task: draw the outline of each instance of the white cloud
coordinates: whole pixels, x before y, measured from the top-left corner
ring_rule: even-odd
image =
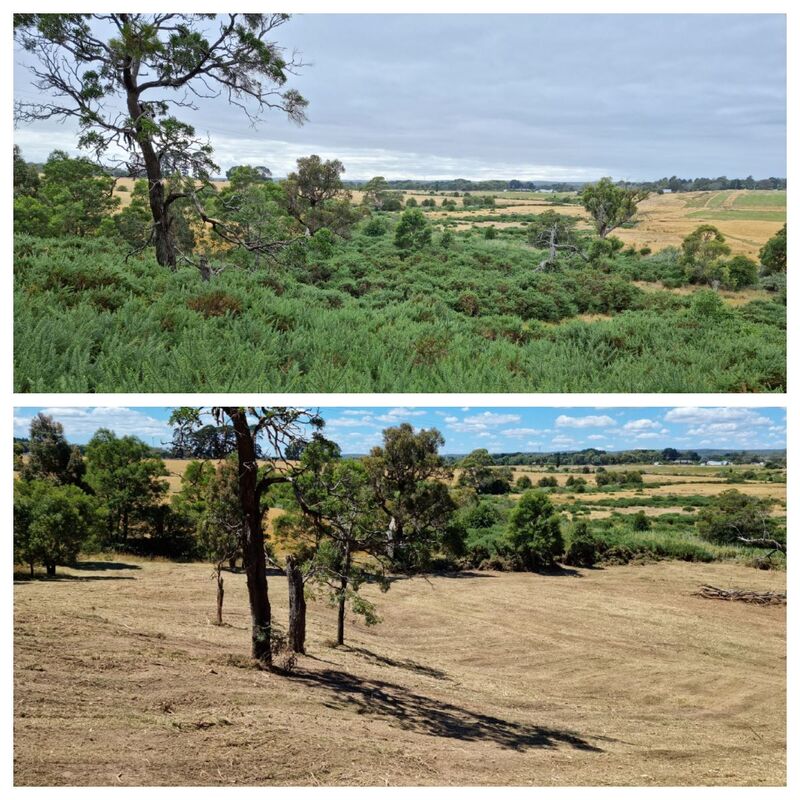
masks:
[[[654,421],[646,418],[639,418],[641,419],[630,420],[622,426],[625,431],[639,431],[654,430],[660,428],[660,423]]]
[[[426,413],[424,410],[404,408],[404,406],[390,409],[382,415],[377,416],[376,419],[382,422],[395,423],[406,421],[408,417],[424,415]]]
[[[498,413],[486,411],[481,413],[466,417],[464,417],[461,421],[449,422],[448,425],[452,430],[462,433],[476,433],[500,426],[509,424],[520,421],[521,417],[517,414],[503,413]]]
[[[531,428],[519,427],[521,428],[511,428],[500,431],[503,436],[512,437],[534,436],[543,433],[542,430]]]
[[[591,415],[583,417],[574,417],[566,415],[560,415],[556,420],[555,424],[559,427],[572,427],[576,428],[595,427],[606,427],[616,425],[616,422],[609,415]]]
[[[679,407],[670,409],[664,417],[665,421],[683,424],[700,424],[724,422],[730,422],[745,423],[751,425],[771,425],[771,419],[759,414],[752,409],[740,408]]]
[[[362,427],[375,424],[373,420],[370,416],[363,416],[359,418],[345,418],[345,417],[326,420],[326,428],[328,429],[346,427]]]
[[[157,439],[157,443],[171,441],[172,430],[166,421],[159,420],[144,412],[124,407],[92,407],[88,408],[60,407],[42,408],[42,413],[51,416],[63,425],[65,435],[67,439],[88,439],[100,428],[108,428],[120,436],[129,435]],[[27,436],[30,422],[34,415],[28,416],[21,415],[14,418],[15,434],[21,436]]]

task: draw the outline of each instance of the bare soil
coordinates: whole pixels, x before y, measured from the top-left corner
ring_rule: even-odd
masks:
[[[243,575],[226,574],[225,626],[213,626],[214,592],[209,565],[144,561],[125,557],[116,562],[85,562],[51,580],[18,580],[15,585],[14,720],[16,785],[296,785],[332,784],[405,785],[783,785],[785,781],[785,608],[704,599],[693,595],[700,585],[785,592],[785,572],[763,572],[732,564],[661,563],[566,572],[559,575],[472,573],[395,581],[387,596],[369,586],[367,594],[378,603],[385,622],[371,629],[348,621],[346,648],[331,648],[335,613],[320,599],[310,604],[308,654],[288,676],[257,670],[248,661],[249,624]],[[276,621],[286,620],[286,587],[282,577],[271,577],[270,586]]]

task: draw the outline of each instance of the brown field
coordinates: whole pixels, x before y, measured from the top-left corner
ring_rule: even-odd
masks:
[[[625,243],[639,247],[648,246],[655,252],[669,246],[680,247],[683,238],[704,223],[714,224],[725,235],[733,253],[756,257],[761,247],[784,223],[786,210],[785,193],[739,190],[719,192],[693,192],[673,194],[652,195],[640,204],[635,226],[628,228],[619,228],[613,232]],[[568,204],[558,205],[548,202],[546,196],[528,200],[524,199],[505,200],[504,193],[493,193],[499,203],[495,209],[464,209],[457,207],[456,212],[449,213],[438,210],[428,212],[432,219],[459,217],[458,229],[495,224],[497,228],[517,226],[512,222],[469,222],[469,217],[538,213],[551,208],[559,213],[583,218],[579,227],[588,228],[590,224],[586,212],[581,206]],[[735,210],[740,219],[719,219],[720,212]],[[763,202],[751,207],[741,201],[753,196],[762,198]],[[781,218],[769,220],[758,218],[766,212]]]
[[[731,207],[737,198],[753,193],[744,190],[721,193],[705,192],[653,195],[640,204],[635,227],[615,230],[614,234],[626,243],[640,247],[646,245],[657,251],[669,245],[679,247],[683,238],[702,224],[707,222],[714,225],[724,234],[733,253],[756,257],[761,247],[782,225],[785,220],[785,201],[768,208],[784,215],[782,221],[770,221],[759,219],[756,213],[753,219],[715,219],[715,212]],[[707,199],[703,195],[727,194],[720,206],[703,205],[699,207],[691,205]],[[763,211],[767,207],[758,207]]]
[[[656,517],[666,514],[673,514],[684,513],[683,508],[679,506],[663,507],[637,506],[629,506],[624,508],[593,508],[589,510],[588,515],[583,515],[582,518],[601,519],[610,517],[616,513],[620,513],[624,515],[631,515],[640,511],[644,512],[647,516]]]
[[[662,563],[588,570],[557,576],[489,572],[396,581],[387,596],[371,590],[385,622],[373,629],[348,622],[348,645],[336,650],[327,644],[334,631],[334,612],[320,601],[310,604],[309,651],[289,677],[255,670],[246,661],[249,633],[243,575],[226,575],[226,625],[213,626],[214,596],[209,565],[141,561],[126,557],[123,563],[88,562],[57,579],[15,582],[14,771],[16,785],[482,784],[551,785],[776,785],[785,783],[785,609],[702,599],[692,594],[701,584],[785,592],[785,575],[728,564]],[[276,621],[287,618],[283,578],[269,579]]]

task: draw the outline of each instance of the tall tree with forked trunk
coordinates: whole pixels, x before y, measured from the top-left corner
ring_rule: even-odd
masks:
[[[296,91],[286,87],[288,77],[299,64],[295,57],[287,58],[270,36],[290,18],[285,14],[107,14],[15,14],[14,21],[15,38],[34,60],[31,70],[43,100],[15,104],[16,121],[57,119],[76,121],[80,132],[79,145],[101,159],[114,159],[133,176],[147,176],[149,208],[153,222],[150,238],[159,264],[174,268],[179,257],[174,235],[175,203],[188,197],[203,219],[218,228],[203,212],[195,188],[217,171],[210,144],[199,139],[193,126],[178,117],[175,112],[197,109],[204,101],[223,95],[253,122],[269,109],[284,111],[295,122],[303,123],[307,101]]]

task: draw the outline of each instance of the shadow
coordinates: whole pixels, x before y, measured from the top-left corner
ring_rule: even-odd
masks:
[[[463,741],[488,741],[505,748],[522,751],[531,748],[554,748],[564,745],[580,750],[600,753],[602,749],[574,732],[506,720],[420,695],[399,685],[380,680],[362,679],[341,671],[328,669],[317,672],[295,672],[287,675],[287,679],[311,686],[318,686],[334,692],[334,700],[322,704],[334,710],[356,709],[358,714],[379,716],[395,722],[401,728],[426,735],[456,739]],[[597,736],[592,738],[598,741],[615,741],[607,737]]]
[[[444,671],[424,665],[409,659],[400,660],[377,654],[365,648],[355,647],[346,645],[339,648],[339,649],[363,656],[367,662],[374,664],[404,669],[413,672],[444,681],[453,681]]]
[[[83,571],[123,570],[140,570],[141,566],[132,563],[109,561],[82,561],[68,567],[74,570]]]
[[[581,578],[583,576],[579,570],[574,568],[557,564],[552,567],[545,569],[536,570],[532,571],[532,574],[547,577],[574,577]]]
[[[54,576],[48,576],[45,574],[37,574],[31,577],[29,573],[14,572],[13,579],[14,583],[49,582],[53,583],[68,582],[88,582],[101,581],[136,580],[135,576],[107,575],[73,575],[58,573]]]
[[[426,579],[437,578],[458,579],[485,578],[489,579],[496,578],[496,575],[478,571],[469,570],[467,571],[456,571],[424,572],[392,575],[386,579],[389,583],[416,578],[422,578]]]

